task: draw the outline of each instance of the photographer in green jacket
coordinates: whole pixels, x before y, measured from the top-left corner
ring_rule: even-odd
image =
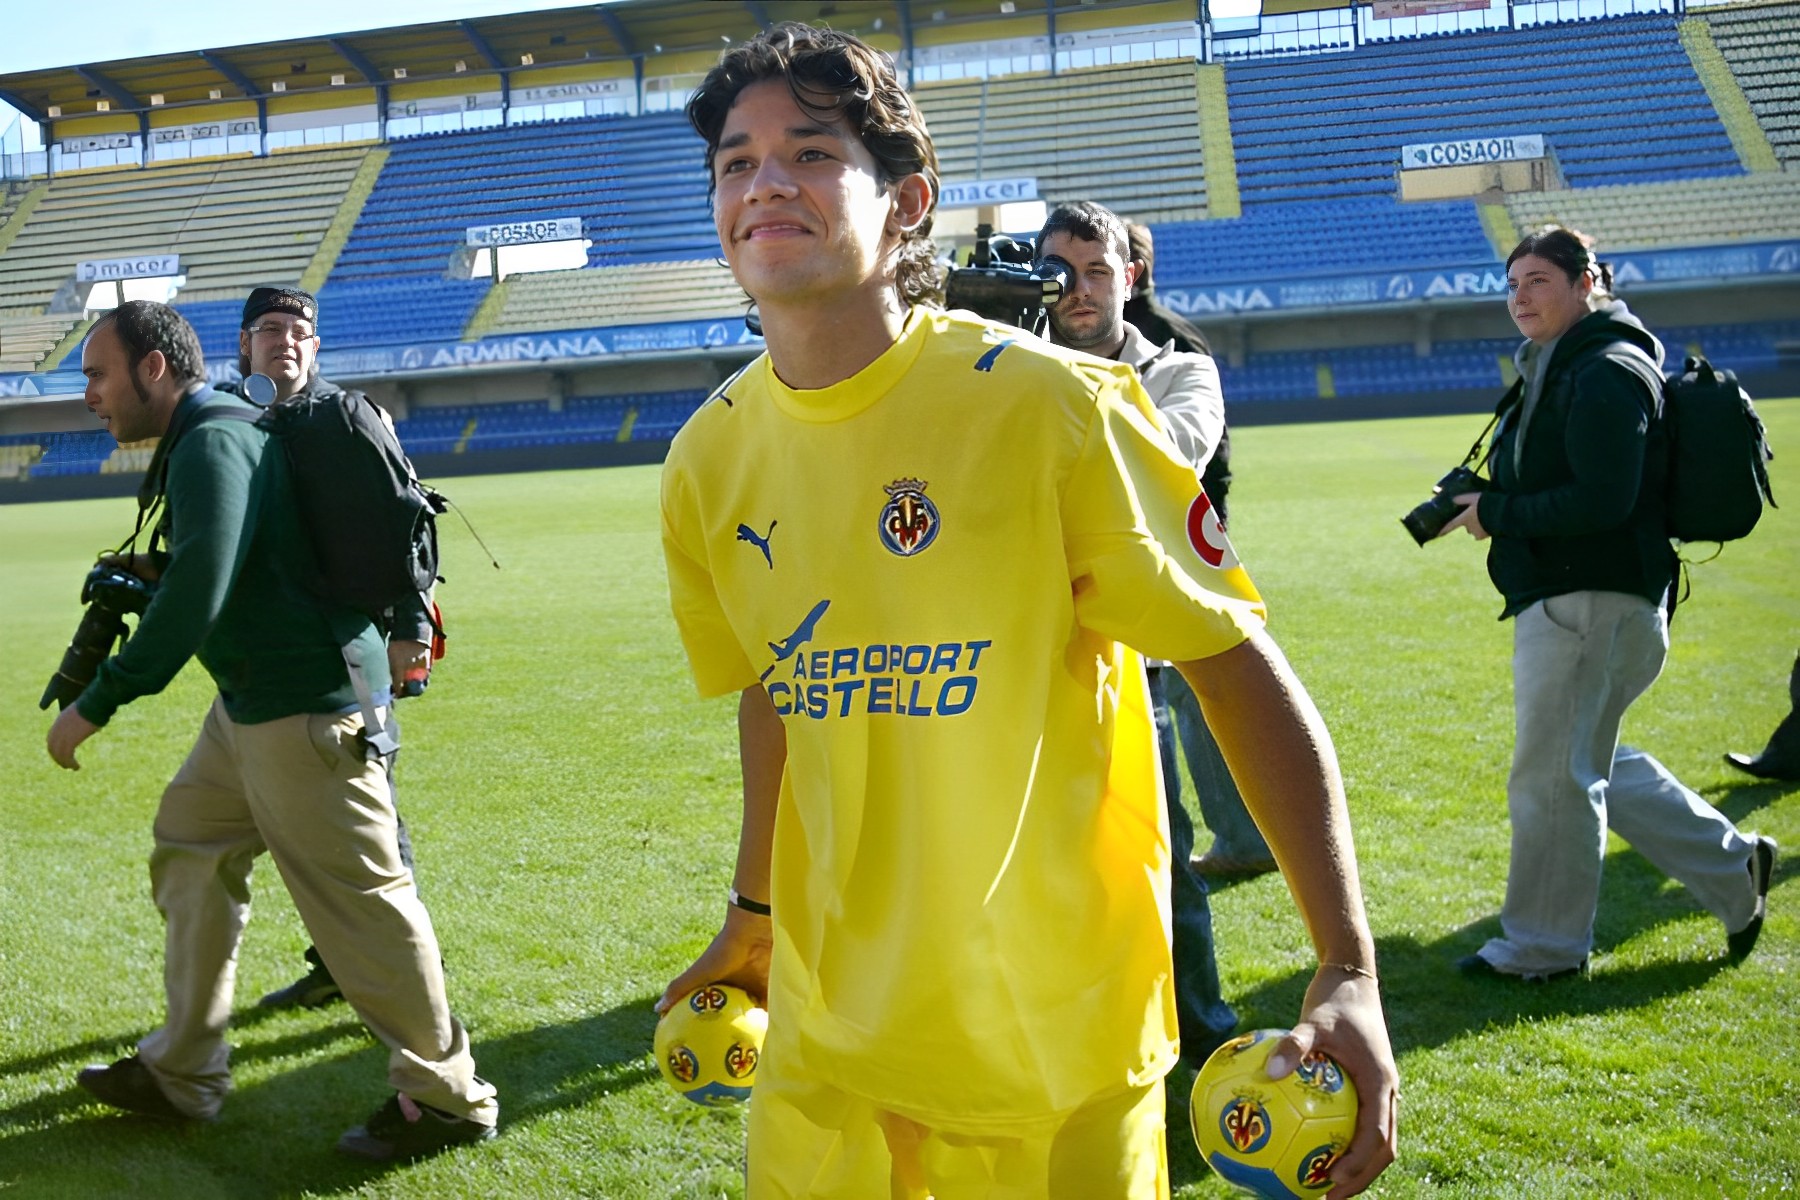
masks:
[[[192,751],[162,796],[154,825],[151,890],[166,923],[166,1020],[128,1058],[80,1072],[78,1084],[113,1108],[176,1120],[212,1120],[231,1086],[225,1031],[254,857],[268,849],[319,951],[366,1026],[390,1048],[388,1079],[397,1094],[338,1141],[340,1151],[374,1159],[404,1159],[493,1136],[498,1110],[493,1087],[477,1077],[465,1030],[448,1012],[436,937],[398,850],[396,821],[385,763],[362,736],[363,718],[345,660],[356,657],[385,708],[389,683],[383,639],[368,619],[311,597],[301,583],[306,541],[284,457],[261,426],[210,411],[249,406],[206,387],[199,341],[184,319],[165,305],[134,300],[96,321],[82,354],[88,406],[121,442],[161,437],[147,491],[163,480],[159,533],[168,549],[120,561],[154,586],[136,633],[55,720],[47,747],[57,764],[77,770],[76,751],[127,703],[162,690],[190,657],[198,657],[220,689]]]

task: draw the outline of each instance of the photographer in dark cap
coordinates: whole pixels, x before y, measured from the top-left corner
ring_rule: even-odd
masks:
[[[261,374],[275,383],[275,403],[320,398],[342,390],[319,375],[317,361],[320,344],[317,303],[313,295],[295,288],[258,287],[246,299],[241,325],[238,368],[241,375]],[[430,673],[433,630],[431,617],[420,604],[389,614],[387,656],[396,698],[421,692]],[[308,969],[294,982],[260,998],[261,1007],[320,1007],[341,999],[343,993],[315,946],[304,951]],[[404,821],[398,822],[399,854],[410,872],[414,866],[411,843]],[[391,771],[394,755],[387,760]]]
[[[405,1159],[493,1136],[498,1110],[493,1087],[477,1077],[466,1032],[448,1011],[435,932],[399,853],[397,823],[384,757],[363,737],[364,717],[345,662],[357,657],[383,709],[390,687],[379,632],[366,616],[318,599],[303,586],[307,540],[286,458],[243,402],[207,387],[199,342],[189,324],[166,305],[134,300],[99,318],[83,349],[87,405],[120,441],[161,438],[140,498],[140,524],[161,504],[147,551],[115,560],[154,587],[135,633],[61,712],[46,740],[58,765],[77,770],[76,751],[130,701],[161,691],[191,657],[198,657],[219,688],[198,740],[160,799],[150,866],[153,897],[165,920],[166,1019],[128,1058],[79,1072],[77,1084],[111,1107],[174,1121],[212,1121],[232,1086],[225,1034],[254,858],[269,851],[311,936],[364,1024],[390,1049],[388,1079],[397,1094],[337,1142],[340,1151],[377,1160]],[[308,316],[270,307],[256,321],[282,320],[282,336],[246,331],[247,340],[315,345]],[[297,353],[286,362],[294,381],[307,373]]]

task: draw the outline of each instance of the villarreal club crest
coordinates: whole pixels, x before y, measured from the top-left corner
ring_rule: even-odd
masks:
[[[671,1007],[658,1024],[654,1039],[654,1053],[663,1079],[687,1100],[716,1108],[749,1099],[767,1027],[767,1013],[739,988],[716,983],[698,988]]]
[[[1277,1199],[1321,1197],[1333,1184],[1327,1173],[1350,1142],[1356,1122],[1357,1100],[1354,1087],[1335,1060],[1317,1053],[1307,1055],[1292,1073],[1277,1081],[1267,1078],[1266,1061],[1288,1030],[1264,1029],[1235,1038],[1214,1051],[1197,1075],[1190,1101],[1190,1118],[1197,1143],[1205,1160],[1222,1178],[1251,1194]]]
[[[909,557],[919,554],[929,547],[938,535],[941,520],[936,505],[926,495],[927,484],[923,480],[904,478],[884,486],[888,498],[880,513],[879,535],[883,545],[896,556]]]

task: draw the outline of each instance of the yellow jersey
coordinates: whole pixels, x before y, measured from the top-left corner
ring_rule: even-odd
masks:
[[[771,893],[774,927],[768,1065],[814,1078],[936,1127],[982,1131],[1042,1121],[1109,1092],[1157,1079],[1173,1064],[1176,1028],[1170,960],[1168,832],[1139,653],[1180,661],[1211,656],[1242,642],[1266,615],[1188,464],[1181,461],[1132,371],[969,316],[915,307],[896,343],[856,376],[823,390],[795,391],[780,382],[765,354],[704,403],[674,441],[662,478],[663,533],[673,609],[701,694],[713,696],[762,684],[784,721],[788,753],[776,820]]]

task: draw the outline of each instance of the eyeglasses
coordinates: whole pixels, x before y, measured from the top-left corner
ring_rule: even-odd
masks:
[[[245,331],[252,335],[299,342],[304,342],[317,336],[316,331],[301,325],[259,324],[250,327]]]

